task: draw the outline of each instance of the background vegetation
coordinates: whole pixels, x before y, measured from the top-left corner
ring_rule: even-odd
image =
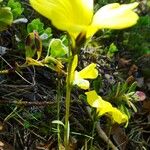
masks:
[[[37,38],[38,45],[41,38],[43,47],[42,58],[46,56],[49,44],[53,38],[60,38],[64,46],[68,46],[68,40],[66,34],[59,31],[51,25],[50,21],[40,15],[30,7],[28,0],[6,0],[0,3],[0,9],[7,6],[11,8],[11,12],[6,10],[9,20],[8,19],[5,26],[0,19],[0,107],[0,149],[9,150],[48,150],[57,149],[57,125],[51,122],[57,119],[57,108],[56,95],[60,87],[61,89],[60,115],[61,121],[64,121],[65,107],[64,101],[65,93],[65,79],[63,75],[59,77],[55,70],[55,63],[50,64],[48,68],[31,65],[32,66],[19,67],[26,62],[26,49],[33,45],[28,45],[28,38],[33,39],[31,34],[35,29],[39,35],[39,39]],[[80,55],[80,62],[78,68],[79,70],[88,63],[89,64],[92,62],[97,63],[98,69],[100,73],[98,77],[91,83],[93,88],[107,100],[114,105],[119,105],[113,99],[123,100],[125,95],[130,101],[130,92],[134,91],[143,91],[144,101],[140,100],[134,104],[134,110],[126,107],[122,108],[130,117],[129,125],[125,128],[116,124],[112,126],[105,116],[100,119],[101,128],[111,140],[118,149],[123,150],[128,149],[145,150],[150,148],[150,77],[150,2],[147,0],[140,0],[140,4],[137,11],[140,16],[138,23],[134,26],[130,28],[122,30],[104,30],[100,31],[94,36],[93,40],[84,47]],[[88,149],[91,139],[94,138],[91,149],[96,150],[105,149],[109,149],[108,145],[103,140],[97,129],[93,131],[94,116],[91,117],[86,109],[85,96],[83,92],[75,87],[72,94],[70,118],[71,132],[71,138],[70,149],[74,150],[79,149]],[[132,2],[135,0],[95,0],[95,10],[106,4],[113,2],[126,3]],[[11,18],[13,15],[13,22],[11,25]],[[60,54],[53,53],[53,57]],[[0,10],[0,18],[3,11]],[[59,47],[54,45],[54,49]],[[63,132],[60,133],[62,137]],[[40,48],[38,46],[34,48]],[[135,81],[137,84],[135,87]],[[64,63],[64,68],[66,67]]]

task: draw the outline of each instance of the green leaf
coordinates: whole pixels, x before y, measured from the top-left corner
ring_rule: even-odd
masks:
[[[125,82],[126,83],[122,83],[121,86],[119,93],[119,95],[122,95],[126,93],[128,88],[128,84]]]
[[[13,15],[14,20],[15,19],[19,17],[22,13],[24,10],[24,8],[22,8],[21,3],[15,0],[9,0],[7,6],[11,8]]]
[[[113,57],[114,53],[118,51],[118,50],[115,44],[113,43],[112,43],[109,48],[108,53],[107,51],[107,55],[110,59],[110,57]]]
[[[46,40],[52,36],[52,32],[51,28],[48,28],[45,30],[44,31],[40,36],[40,37],[42,40]]]
[[[51,122],[54,124],[58,124],[63,126],[64,127],[65,126],[63,122],[59,120],[55,120]]]
[[[93,86],[95,91],[98,93],[102,85],[102,79],[99,75],[98,78],[93,81]]]
[[[68,46],[69,44],[69,40],[67,35],[62,35],[60,38],[62,42],[65,46]]]
[[[131,113],[129,109],[124,105],[120,105],[119,108],[121,111],[127,115],[130,120],[131,114]]]
[[[129,102],[130,106],[133,108],[134,112],[137,112],[137,109],[134,104],[130,101]]]
[[[137,82],[133,82],[129,88],[127,92],[128,93],[135,91],[135,90],[137,86]]]
[[[26,43],[25,47],[26,53],[26,58],[29,57],[31,58],[34,57],[35,54],[37,54],[37,60],[41,57],[42,49],[42,42],[40,38],[39,37],[38,33],[36,32],[32,32],[31,34],[30,32],[26,39]]]
[[[68,52],[68,48],[64,45],[60,39],[52,39],[49,46],[49,49],[52,57],[61,57],[67,54]]]
[[[52,29],[49,27],[45,29],[44,33],[48,35],[48,37],[51,37],[52,35]]]
[[[8,7],[3,7],[1,8],[0,6],[0,32],[7,29],[9,25],[10,26],[12,24],[13,20],[13,16],[10,8]]]
[[[27,26],[27,32],[30,33],[35,31],[38,32],[39,35],[41,40],[42,40],[42,44],[46,49],[49,45],[49,42],[52,37],[52,31],[50,27],[49,27],[45,29],[44,28],[44,24],[39,20],[41,19],[37,18],[33,20],[32,19],[32,23],[31,21]]]
[[[42,34],[44,31],[44,25],[40,20],[39,18],[32,20],[32,22],[27,25],[27,29],[28,33],[35,31],[36,31],[40,34]]]
[[[121,84],[119,81],[116,88],[116,92],[115,97],[119,96],[119,95]]]

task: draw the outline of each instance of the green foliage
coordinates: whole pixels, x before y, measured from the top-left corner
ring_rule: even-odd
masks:
[[[63,126],[64,127],[65,126],[63,122],[59,120],[55,120],[51,122],[54,124],[58,124]]]
[[[42,42],[40,38],[39,37],[38,33],[36,32],[32,32],[31,34],[30,32],[26,39],[26,43],[25,47],[26,53],[26,58],[29,57],[31,58],[34,57],[35,54],[37,54],[37,58],[38,60],[41,56],[42,50]]]
[[[128,49],[133,52],[134,52],[135,56],[138,57],[145,54],[150,54],[150,39],[149,41],[150,33],[150,16],[148,15],[146,16],[140,17],[140,18],[137,25],[133,28],[129,30],[123,34],[124,38],[124,39],[123,43],[126,48],[127,49]]]
[[[136,82],[135,82],[130,85],[129,86],[126,82],[124,83],[120,83],[120,82],[116,85],[114,85],[110,92],[108,96],[109,97],[108,99],[115,105],[130,118],[132,110],[131,111],[131,107],[136,113],[137,110],[133,103],[136,102],[136,101],[134,97],[135,91],[137,84]]]
[[[15,0],[9,0],[7,6],[11,8],[13,14],[13,18],[16,19],[19,17],[20,17],[20,16],[24,10],[24,8],[22,8],[21,3],[19,1]]]
[[[41,22],[39,18],[32,20],[32,22],[27,25],[27,32],[30,33],[34,31],[38,32],[41,37],[43,40],[48,38],[52,36],[52,33],[50,32],[52,32],[50,27],[49,27],[45,29],[44,28],[44,23]]]
[[[0,7],[0,32],[7,29],[9,25],[10,26],[11,25],[13,20],[13,16],[10,8],[8,7]]]
[[[40,34],[44,32],[44,25],[40,20],[39,18],[32,20],[32,22],[27,25],[27,29],[28,33],[35,31],[34,30],[38,32]]]
[[[47,39],[52,36],[52,31],[50,27],[49,27],[45,29],[43,33],[42,33],[40,37],[41,37],[42,41],[43,40]]]
[[[120,105],[118,108],[128,116],[128,118],[131,118],[131,110],[130,110],[124,105]]]
[[[60,39],[52,39],[49,46],[49,49],[52,57],[56,57],[57,58],[62,57],[68,53],[68,47],[65,46]]]
[[[69,41],[67,35],[62,35],[60,38],[62,42],[65,46],[68,46],[69,45]]]
[[[101,88],[102,84],[102,78],[103,77],[99,76],[93,81],[93,86],[95,91],[98,93],[100,88]]]
[[[8,63],[18,63],[21,67],[15,68],[15,65],[12,66],[11,72],[21,73],[21,80],[15,78],[15,75],[11,76],[8,75],[7,78],[0,76],[0,80],[4,80],[4,87],[1,83],[0,94],[7,100],[15,98],[21,103],[27,99],[32,105],[32,98],[34,98],[33,107],[21,107],[21,111],[17,112],[16,109],[3,121],[8,122],[7,125],[11,125],[10,131],[13,130],[11,133],[11,137],[16,136],[16,144],[18,141],[18,134],[21,141],[24,140],[22,134],[24,129],[29,132],[33,131],[28,137],[30,142],[40,141],[42,137],[45,140],[49,140],[49,135],[55,138],[57,134],[52,132],[53,127],[60,126],[60,131],[56,127],[55,130],[58,134],[59,131],[62,137],[62,132],[65,128],[64,122],[64,110],[67,106],[64,106],[65,84],[65,79],[67,72],[67,64],[70,59],[68,50],[71,43],[67,35],[60,35],[60,32],[54,30],[55,36],[57,38],[52,38],[52,30],[47,23],[47,20],[43,18],[35,13],[31,14],[31,7],[27,7],[27,4],[23,9],[20,0],[8,0],[8,7],[2,7],[3,3],[0,3],[0,32],[7,29],[13,22],[13,16],[16,20],[23,12],[27,19],[38,18],[33,20],[28,24],[14,24],[13,28],[9,32],[10,36],[1,34],[0,41],[2,41],[1,46],[5,46],[11,49],[10,53],[5,53]],[[96,35],[88,46],[80,49],[79,61],[77,70],[93,62],[98,64],[97,67],[100,74],[97,79],[91,81],[91,87],[89,90],[93,89],[118,109],[125,113],[130,118],[133,112],[137,112],[134,102],[135,102],[134,95],[136,87],[135,83],[131,85],[124,83],[122,78],[118,73],[118,79],[117,76],[118,70],[114,66],[116,67],[116,59],[113,55],[119,51],[120,53],[129,51],[133,52],[133,57],[138,57],[145,54],[150,54],[150,18],[148,15],[140,18],[140,19],[137,25],[131,28],[120,31],[116,30],[102,30],[96,34]],[[77,144],[81,142],[86,143],[88,148],[89,140],[93,138],[93,149],[96,149],[94,145],[98,143],[99,147],[101,146],[97,139],[99,139],[93,128],[93,136],[89,138],[91,131],[92,122],[97,119],[95,109],[91,109],[92,119],[88,116],[86,108],[87,106],[86,101],[86,97],[83,91],[75,89],[71,94],[72,99],[71,104],[70,119],[71,131],[76,131],[70,133],[78,133],[76,134],[72,134],[70,140],[75,137]],[[57,117],[56,110],[56,97],[58,82],[60,80],[61,87],[60,114],[60,122]],[[96,5],[95,10],[109,3],[124,1],[118,0],[95,0]],[[108,73],[115,81],[116,85],[105,82],[105,74]],[[10,109],[10,106],[2,106],[1,121],[7,115],[7,111],[3,111],[4,108]],[[32,82],[31,79],[36,86],[24,86],[23,80]],[[149,57],[147,57],[144,66],[147,66],[147,71],[149,71],[149,67],[148,63]],[[101,125],[105,126],[107,121],[101,117]],[[32,67],[26,67],[31,65],[36,66],[45,66],[40,68]],[[11,139],[8,135],[4,133],[5,139]],[[1,69],[5,63],[1,58]],[[50,105],[46,110],[46,105],[50,100]],[[27,59],[24,64],[24,52]],[[141,59],[136,59],[136,61],[141,63]],[[56,73],[46,68],[47,67],[57,72]],[[47,141],[54,145],[55,142]],[[51,101],[55,103],[51,107]],[[20,107],[19,104],[14,104],[15,106]],[[6,1],[0,0],[2,2],[7,3]],[[5,86],[8,87],[4,92]],[[82,137],[87,134],[86,138]],[[114,58],[112,60],[106,58]],[[17,79],[17,82],[12,80]],[[77,138],[82,138],[81,141]],[[4,35],[6,38],[2,39]],[[20,126],[18,129],[16,125]],[[41,104],[36,106],[37,103]],[[129,0],[123,2],[129,2]],[[68,127],[68,133],[70,132]],[[15,119],[16,126],[14,123]],[[17,41],[17,36],[19,40]],[[31,75],[33,75],[32,80]]]
[[[111,58],[112,57],[114,56],[115,52],[119,51],[118,50],[115,44],[113,43],[112,43],[109,48],[108,52],[107,53],[107,57]]]
[[[45,30],[44,25],[44,23],[39,20],[41,19],[38,18],[33,20],[27,25],[27,32],[30,33],[35,31],[38,32],[39,35],[41,40],[42,40],[42,42],[43,46],[47,48],[49,44],[49,40],[51,39],[52,35],[52,31],[50,27],[47,27]]]

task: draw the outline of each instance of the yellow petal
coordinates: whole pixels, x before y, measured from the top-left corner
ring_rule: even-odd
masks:
[[[97,94],[94,90],[92,91],[84,93],[87,95],[87,101],[90,106],[97,108],[98,115],[100,116],[105,115],[109,116],[112,120],[113,122],[117,122],[118,124],[126,122],[128,122],[128,118],[127,115],[124,114],[119,110],[111,105],[112,104],[104,100],[99,96]]]
[[[109,102],[105,101],[98,95],[97,94],[95,90],[92,91],[84,93],[87,95],[87,101],[90,106],[98,108],[100,110],[99,113],[100,116],[104,114],[109,111],[111,111],[112,107],[112,106]]]
[[[98,72],[96,68],[95,70],[96,64],[93,63],[91,64],[79,72],[77,71],[74,72],[74,79],[73,83],[74,85],[78,85],[81,89],[85,89],[83,90],[89,89],[90,84],[89,81],[85,80],[86,79],[93,79],[97,77],[98,76]],[[76,59],[75,59],[73,64],[75,64],[77,64],[75,65],[73,66],[76,66],[78,64],[74,63],[76,62]],[[76,67],[72,67],[74,68]]]
[[[119,29],[121,29],[126,28],[132,26],[137,23],[138,17],[139,19],[138,15],[132,10],[138,6],[138,4],[136,1],[135,3],[127,4],[125,4],[121,5],[117,3],[109,4],[103,7],[97,11],[93,18],[92,26],[96,27],[100,29],[101,28]]]
[[[94,67],[96,67],[96,64],[92,63],[85,68],[79,72],[79,74],[80,78],[87,79],[93,79],[97,77],[98,75],[98,70]]]
[[[93,15],[93,0],[30,0],[30,2],[33,8],[44,16],[51,20],[53,25],[57,28],[61,30],[66,31],[72,36],[75,38],[80,34],[78,33],[85,31],[87,27],[91,22]]]
[[[112,111],[109,113],[111,116],[114,122],[117,122],[119,124],[126,122],[128,122],[128,118],[127,115],[123,114],[121,111],[116,108],[113,107]]]
[[[81,79],[78,79],[74,80],[73,84],[76,85],[82,89],[85,90],[89,89],[90,84],[88,80]]]
[[[86,33],[86,37],[87,39],[91,37],[100,29],[99,25],[95,25],[93,24],[89,26],[88,27]]]
[[[102,104],[99,102],[103,99],[99,96],[97,94],[94,89],[93,91],[87,92],[84,93],[87,95],[87,101],[90,106],[98,108],[96,107],[98,107]]]

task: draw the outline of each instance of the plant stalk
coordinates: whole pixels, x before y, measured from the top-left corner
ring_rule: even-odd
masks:
[[[60,90],[61,84],[61,80],[59,75],[58,79],[58,83],[57,92],[57,120],[60,120],[60,107],[61,93],[61,88]],[[58,145],[58,150],[62,149],[61,148],[61,144],[60,131],[60,126],[61,125],[57,124],[57,131]]]
[[[97,122],[98,121],[94,121],[92,129],[92,133],[91,137],[92,137],[90,144],[90,149],[92,149],[93,144],[94,134]]]
[[[72,73],[71,75],[72,71],[71,73],[72,69],[72,65],[74,58],[74,57],[73,55],[68,64],[68,69],[66,81],[66,100],[65,98],[66,105],[65,120],[65,127],[64,136],[64,140],[65,150],[69,150],[69,133],[70,135],[69,131],[70,133],[69,120],[69,113],[70,109],[71,93],[71,89],[72,85],[71,81]]]

